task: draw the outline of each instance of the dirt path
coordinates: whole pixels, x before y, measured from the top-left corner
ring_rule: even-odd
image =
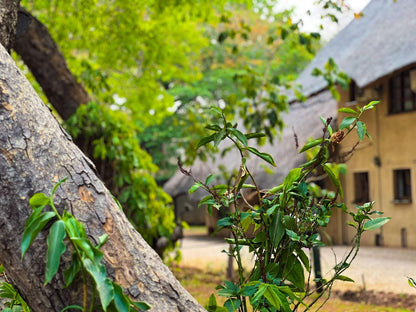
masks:
[[[399,294],[416,294],[416,289],[410,287],[407,282],[407,276],[416,278],[416,250],[411,249],[370,247],[361,247],[359,254],[350,268],[346,271],[346,275],[355,280],[355,283],[339,282],[335,285],[335,289],[346,290],[362,290],[362,289],[378,291],[393,292]],[[188,236],[182,242],[182,264],[209,270],[225,270],[228,256],[220,251],[227,249],[228,245],[221,239],[202,236]],[[334,253],[339,261],[346,251],[346,246],[336,246],[332,248],[327,247],[321,248],[321,255],[322,271],[324,274],[329,273],[335,262]],[[246,254],[245,259],[246,263],[250,263],[250,259]]]

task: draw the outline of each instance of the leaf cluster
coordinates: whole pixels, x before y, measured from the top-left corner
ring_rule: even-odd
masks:
[[[366,111],[374,108],[377,102],[372,102],[362,107],[343,109],[339,111],[348,114],[338,131],[334,131],[330,125],[331,119],[321,118],[324,128],[322,137],[309,142],[300,149],[300,154],[315,149],[310,159],[299,167],[291,170],[281,184],[269,190],[260,190],[246,165],[246,156],[250,153],[273,165],[274,161],[270,156],[248,147],[248,139],[262,135],[258,133],[244,134],[237,129],[237,125],[227,122],[223,113],[213,108],[222,118],[221,123],[207,126],[214,133],[201,139],[198,146],[212,143],[217,146],[222,140],[229,139],[240,152],[241,164],[239,173],[226,185],[212,185],[215,175],[209,175],[204,182],[196,180],[190,192],[202,188],[210,194],[200,201],[200,205],[207,205],[209,212],[213,209],[228,209],[228,214],[217,221],[218,229],[227,229],[232,235],[225,240],[230,244],[229,256],[233,257],[237,263],[239,276],[237,282],[227,281],[218,287],[218,295],[228,298],[222,308],[217,305],[215,297],[211,296],[207,311],[248,311],[249,304],[255,311],[296,311],[302,306],[309,310],[324,293],[328,298],[334,280],[353,281],[342,273],[351,265],[358,252],[362,233],[379,228],[390,220],[386,217],[379,217],[380,213],[373,210],[374,201],[357,207],[355,211],[348,211],[344,203],[338,201],[343,195],[342,187],[335,166],[329,162],[332,148],[341,142],[355,128],[360,142],[368,134],[365,125],[361,120],[362,114]],[[321,292],[311,300],[305,301],[309,297],[318,291],[309,286],[313,266],[304,250],[324,246],[318,231],[329,224],[333,209],[339,209],[353,218],[350,224],[355,228],[356,234],[350,251],[333,268],[332,276],[328,279],[320,278]],[[325,173],[336,189],[336,193],[317,190],[317,186],[307,180],[318,170]],[[243,267],[241,256],[241,249],[245,247],[254,258],[254,266],[250,271]],[[250,189],[258,198],[255,204],[249,202],[244,198]],[[249,176],[253,184],[245,184]]]
[[[68,243],[72,248],[72,260],[69,267],[64,272],[65,287],[69,287],[73,282],[78,273],[82,273],[84,296],[83,306],[73,305],[66,307],[63,311],[70,309],[75,309],[87,312],[95,308],[95,296],[97,293],[100,300],[100,306],[103,311],[138,311],[147,310],[151,308],[147,303],[132,301],[128,296],[123,293],[123,289],[107,277],[106,268],[102,262],[103,258],[103,254],[99,248],[107,242],[107,235],[105,234],[99,238],[99,243],[95,246],[88,238],[84,226],[71,214],[65,210],[61,216],[54,205],[53,197],[56,190],[66,179],[65,177],[55,185],[49,196],[42,193],[37,193],[32,196],[29,202],[32,209],[32,213],[26,221],[21,244],[21,255],[22,259],[38,235],[45,227],[47,223],[52,223],[47,238],[47,245],[45,282],[45,286],[50,283],[59,270],[61,257],[66,252]],[[91,300],[91,309],[87,305],[87,287],[88,281],[87,276],[88,274],[94,285],[93,296]],[[48,205],[53,211],[43,211]]]

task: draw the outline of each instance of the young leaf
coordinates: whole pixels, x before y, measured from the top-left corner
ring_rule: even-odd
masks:
[[[263,133],[248,133],[250,134],[245,134],[246,139],[248,140],[254,138],[259,138],[264,137],[267,135]]]
[[[55,212],[46,212],[41,214],[37,218],[31,219],[29,218],[26,222],[24,232],[22,237],[21,246],[22,260],[24,255],[34,240],[47,223],[55,216]],[[42,209],[40,206],[38,209]]]
[[[364,137],[364,136],[366,133],[366,127],[364,123],[360,121],[358,121],[357,124],[357,131],[359,138],[360,142]]]
[[[322,167],[327,174],[330,179],[334,185],[337,189],[341,198],[343,197],[343,192],[340,180],[337,178],[330,168],[330,167],[324,164],[323,163]]]
[[[275,162],[274,161],[272,156],[266,153],[259,152],[258,150],[252,147],[247,147],[247,150],[261,158],[270,164],[274,166],[276,166]]]
[[[339,275],[334,278],[337,280],[339,280],[349,282],[354,282],[354,280],[346,276],[342,275]]]
[[[130,310],[130,300],[125,296],[121,287],[117,284],[113,283],[114,291],[114,303],[116,308],[118,312],[129,312]]]
[[[241,132],[238,130],[234,128],[229,128],[228,131],[234,135],[244,146],[247,146],[247,139],[245,135]]]
[[[281,302],[278,295],[275,293],[279,291],[273,287],[272,286],[272,285],[265,284],[266,287],[267,285],[265,292],[264,291],[264,296],[270,303],[272,305],[279,310],[281,305]]]
[[[339,109],[338,112],[346,113],[358,116],[359,113],[354,110],[354,109],[346,107],[343,107]]]
[[[140,309],[140,311],[146,311],[151,309],[152,307],[152,306],[145,302],[139,301],[136,302],[132,301],[131,304],[132,305],[136,308]]]
[[[68,306],[61,310],[61,312],[62,312],[72,309],[77,309],[82,311],[85,309],[81,306],[77,305],[71,305],[69,306]]]
[[[357,120],[357,117],[354,117],[350,116],[345,118],[344,118],[340,125],[340,130],[344,130],[343,129],[348,127],[352,124]]]
[[[294,168],[290,170],[288,174],[285,178],[283,184],[283,190],[284,192],[290,188],[293,184],[294,182],[298,180],[301,174],[302,170],[301,168]]]
[[[51,192],[51,196],[51,198],[50,196],[51,200],[57,188],[69,178],[67,176],[63,178],[56,184],[55,184]]]
[[[82,266],[81,261],[78,257],[76,252],[74,252],[73,251],[72,258],[69,268],[64,271],[65,288],[66,287],[68,287],[73,281],[76,275],[80,270]]]
[[[366,110],[370,109],[374,109],[374,106],[380,102],[381,101],[372,101],[363,107],[363,111]]]
[[[201,187],[203,186],[202,184],[197,182],[198,183],[196,183],[193,185],[192,186],[189,190],[188,193],[191,194],[193,193]]]
[[[114,290],[112,281],[108,279],[104,265],[100,263],[93,262],[90,258],[83,257],[82,260],[84,267],[95,281],[97,291],[99,295],[103,309],[106,311],[109,304],[114,298]]]
[[[213,174],[211,174],[206,178],[205,185],[209,185],[215,178],[215,175]]]
[[[382,217],[374,219],[373,219],[366,222],[363,229],[366,231],[373,230],[378,228],[389,222],[391,218],[389,217]]]
[[[36,193],[30,198],[29,202],[30,206],[34,209],[41,207],[45,207],[45,206],[50,204],[50,198],[43,193]]]
[[[47,243],[48,247],[47,252],[47,257],[46,268],[45,281],[44,285],[47,285],[52,279],[55,275],[58,270],[60,263],[60,259],[62,255],[65,251],[66,247],[63,241],[66,236],[65,226],[64,221],[59,220],[54,223],[50,229],[49,234],[47,238]]]
[[[215,136],[215,133],[207,137],[202,138],[198,143],[196,147],[196,149],[200,148],[200,147],[209,143],[214,140]]]
[[[321,138],[314,140],[305,144],[299,152],[300,153],[301,153],[314,147],[322,143],[323,139]]]

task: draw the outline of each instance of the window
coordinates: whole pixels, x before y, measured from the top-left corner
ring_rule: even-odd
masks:
[[[354,202],[357,203],[365,203],[370,202],[369,193],[369,177],[368,172],[360,172],[358,173],[354,173],[354,187],[355,197]]]
[[[355,102],[359,96],[362,96],[363,90],[358,87],[354,80],[351,80],[349,88],[349,101],[351,102]]]
[[[393,114],[403,112],[409,111],[416,110],[416,94],[415,89],[412,85],[411,76],[414,76],[414,70],[409,70],[401,73],[391,78],[389,82],[389,104],[389,113]]]
[[[403,203],[411,202],[411,177],[409,168],[404,170],[394,170],[394,201],[397,202],[405,202]]]

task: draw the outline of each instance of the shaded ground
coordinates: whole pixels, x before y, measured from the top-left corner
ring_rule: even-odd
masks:
[[[403,294],[399,294],[391,292],[387,292],[363,291],[353,291],[349,290],[345,291],[335,290],[333,294],[336,298],[343,300],[363,303],[389,307],[400,308],[405,308],[415,312],[416,304],[416,295]]]

